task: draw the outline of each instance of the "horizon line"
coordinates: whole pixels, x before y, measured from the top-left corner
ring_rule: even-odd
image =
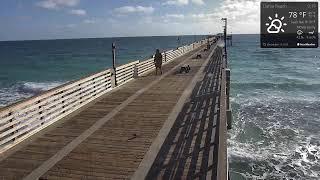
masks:
[[[220,34],[221,33],[218,33],[214,34],[193,34],[175,35],[151,35],[133,36],[115,36],[97,37],[89,37],[71,38],[59,38],[53,39],[55,38],[41,39],[31,39],[13,40],[0,40],[0,42],[7,42],[24,41],[38,41],[61,40],[68,40],[85,39],[95,39],[112,38],[128,38],[145,37],[162,37],[179,36],[204,36]],[[256,34],[236,33],[232,33],[232,35],[257,35],[260,33]]]

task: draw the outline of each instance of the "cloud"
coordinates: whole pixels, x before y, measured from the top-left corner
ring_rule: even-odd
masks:
[[[87,15],[87,14],[86,10],[82,9],[73,9],[69,11],[69,13],[74,15],[83,16]]]
[[[179,6],[184,5],[188,5],[189,1],[190,0],[169,0],[164,3],[162,4],[167,5],[178,5]]]
[[[168,0],[162,4],[165,5],[174,5],[178,6],[187,5],[189,4],[189,0]],[[203,5],[205,4],[203,0],[190,0],[191,3],[198,5]]]
[[[218,8],[214,10],[213,15],[220,18],[224,17],[228,18],[228,26],[229,30],[235,33],[259,33],[260,19],[259,21],[260,13],[260,4],[261,0],[226,0],[222,2]]]
[[[170,19],[184,19],[185,18],[184,14],[167,14],[163,17]]]
[[[78,5],[78,4],[80,0],[44,0],[37,2],[36,5],[43,8],[50,9],[57,9],[63,7],[73,7],[77,5]]]
[[[200,13],[198,14],[191,14],[190,17],[192,19],[198,21],[204,22],[216,20],[219,20],[219,18],[222,18],[215,13]]]
[[[93,24],[97,23],[97,20],[95,19],[87,19],[83,20],[83,23],[88,24]]]
[[[147,7],[141,6],[122,6],[124,7],[120,7],[113,10],[116,12],[122,14],[137,13],[141,13],[150,14],[154,12],[154,8],[151,6]]]
[[[203,0],[191,0],[191,2],[197,5],[204,5],[205,4]]]

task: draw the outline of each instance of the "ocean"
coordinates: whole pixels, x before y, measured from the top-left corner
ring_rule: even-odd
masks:
[[[233,35],[233,46],[228,48],[229,63],[231,70],[231,100],[233,111],[233,129],[228,132],[228,150],[230,173],[232,180],[252,179],[319,179],[320,173],[320,49],[260,49],[259,44],[259,35]],[[162,50],[170,49],[202,39],[204,36],[182,36],[179,44],[176,36],[163,37],[102,38],[88,39],[30,41],[0,42],[0,106],[4,106],[39,93],[69,81],[74,80],[106,68],[111,67],[111,43],[115,41],[117,46],[117,64],[123,64],[136,60],[142,60],[151,56],[157,47]]]
[[[205,38],[202,34],[197,36],[189,35],[190,36],[134,37],[102,38],[80,39],[48,40],[24,41],[0,41],[0,107],[8,105],[28,97],[33,96],[67,82],[78,79],[87,75],[112,67],[112,56],[111,45],[114,41],[116,45],[116,59],[117,65],[124,64],[137,60],[144,60],[150,58],[157,48],[163,51],[176,48]]]
[[[276,180],[283,179],[320,179],[320,49],[261,49],[259,46],[259,35],[233,35],[233,46],[229,48],[229,62],[231,70],[231,92],[232,96],[231,100],[233,111],[233,129],[229,132],[228,147],[229,164],[231,177],[232,180],[251,179],[272,179]]]

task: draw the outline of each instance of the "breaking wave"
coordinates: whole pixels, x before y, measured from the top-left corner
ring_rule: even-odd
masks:
[[[320,103],[319,99],[312,98],[283,96],[272,95],[256,98],[242,98],[241,95],[232,99],[235,121],[228,142],[229,143],[228,152],[232,176],[236,179],[316,179],[320,178],[320,134],[318,133],[320,128]]]
[[[0,106],[6,106],[20,100],[36,95],[40,93],[51,89],[60,85],[64,83],[65,82],[20,82],[8,87],[4,87],[0,88]]]

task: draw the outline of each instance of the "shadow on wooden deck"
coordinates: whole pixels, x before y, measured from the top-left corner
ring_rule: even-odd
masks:
[[[176,179],[215,178],[217,171],[217,159],[218,155],[217,150],[218,137],[219,117],[221,65],[221,56],[222,50],[218,48],[210,60],[203,73],[203,79],[196,84],[189,101],[185,103],[183,108],[175,122],[171,130],[147,175],[147,179],[154,179],[158,178],[165,179]]]

